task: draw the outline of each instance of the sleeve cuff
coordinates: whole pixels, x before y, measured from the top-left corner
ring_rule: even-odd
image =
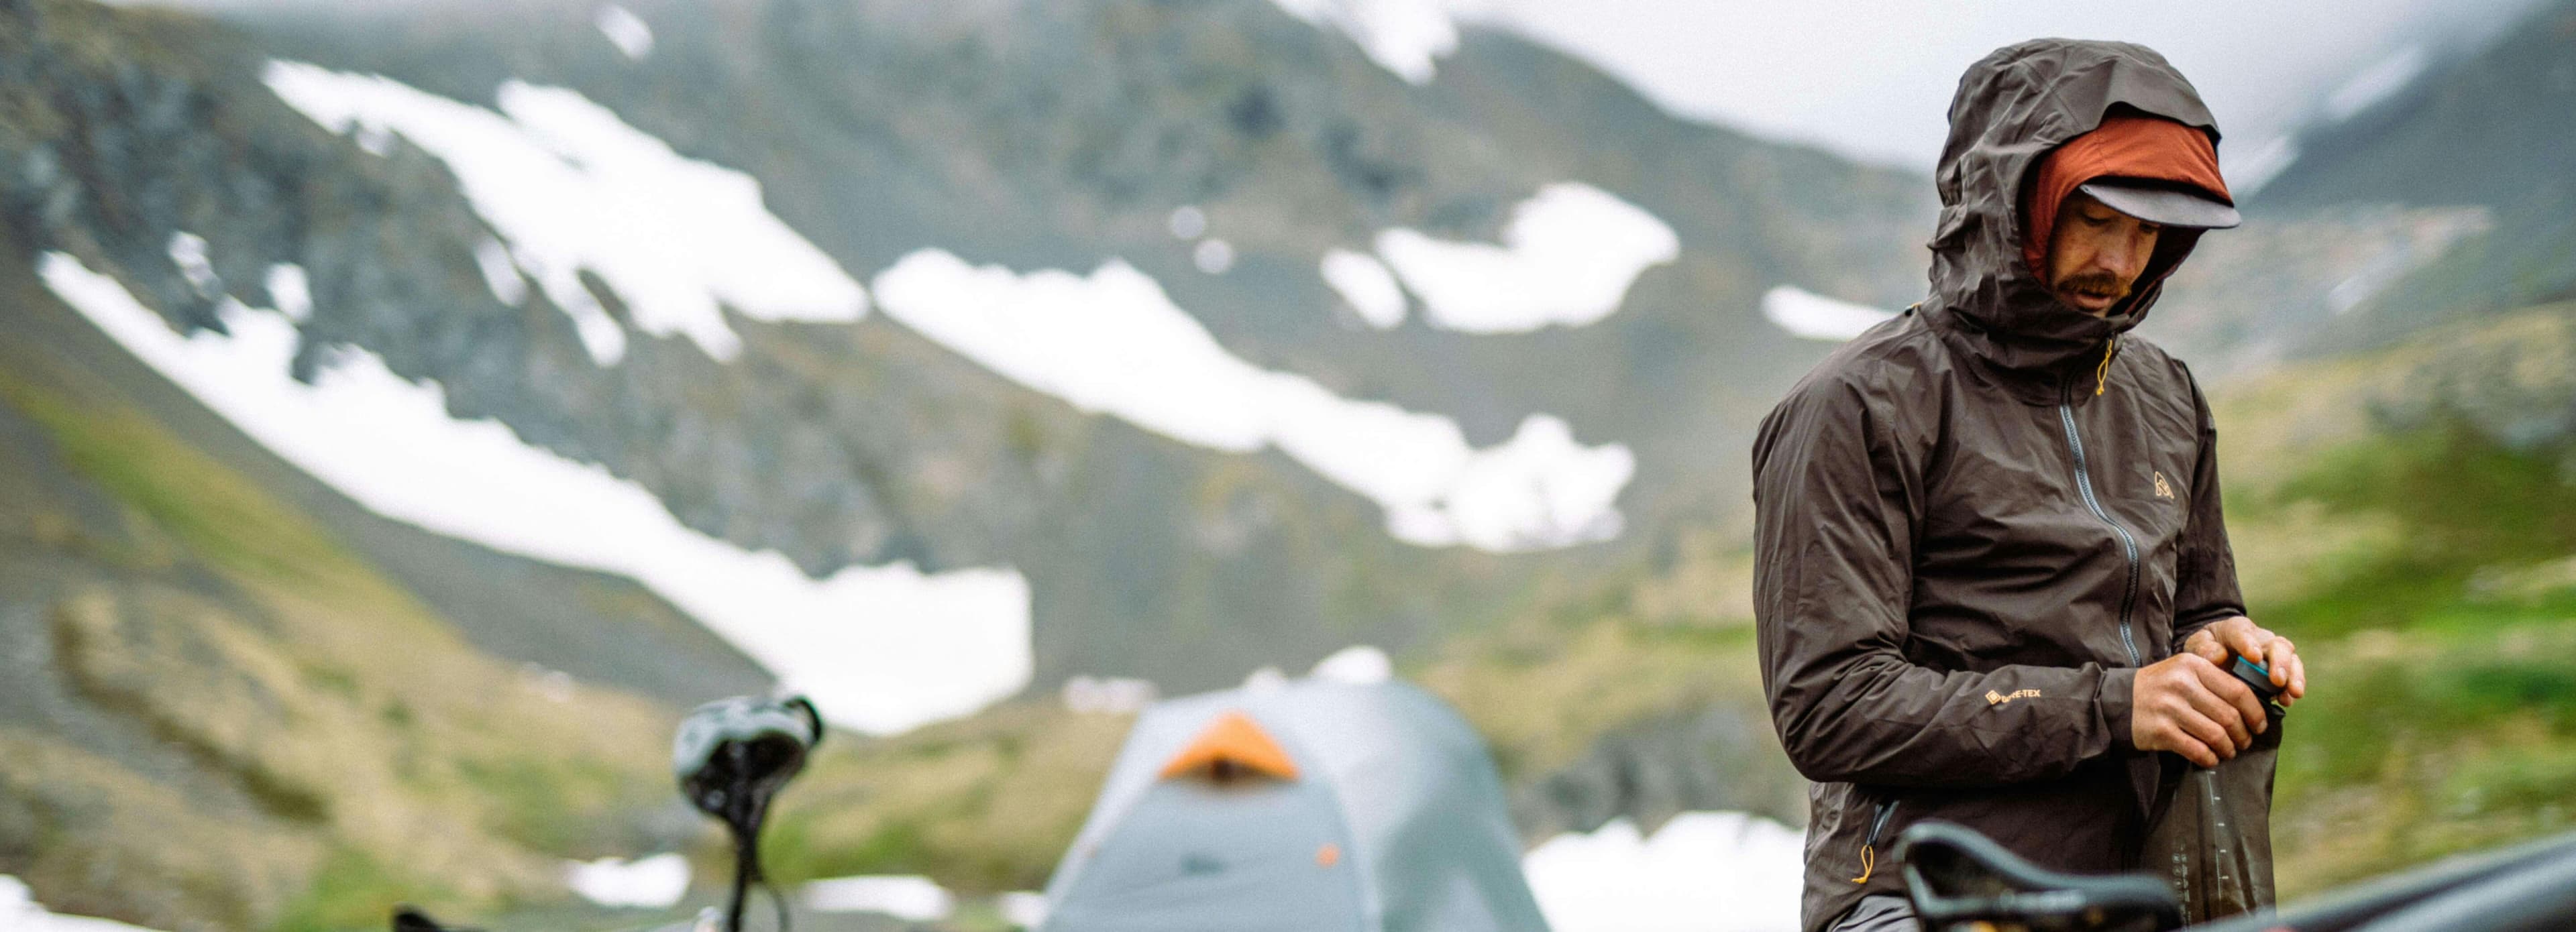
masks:
[[[2115,748],[2133,749],[2133,700],[2137,668],[2122,667],[2106,669],[2101,677],[2097,699],[2105,726],[2110,732],[2111,746]]]

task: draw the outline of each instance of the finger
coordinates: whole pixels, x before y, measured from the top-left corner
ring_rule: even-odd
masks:
[[[2272,637],[2271,633],[2255,625],[2242,615],[2227,620],[2234,623],[2227,624],[2220,634],[2234,654],[2245,657],[2259,658],[2264,656],[2263,650],[2266,642]]]
[[[2185,641],[2184,652],[2200,657],[2213,663],[2224,663],[2226,655],[2226,649],[2209,629],[2204,628],[2192,633]]]
[[[2215,675],[2215,668],[2207,664],[2186,661],[2183,665],[2197,675],[2177,684],[2176,699],[2171,717],[2187,731],[2207,743],[2223,757],[2232,758],[2237,750],[2250,745],[2251,739],[2239,709],[2215,690],[2209,677]]]
[[[2194,707],[2175,715],[2175,723],[2188,735],[2214,755],[2213,759],[2204,766],[2215,766],[2218,761],[2233,758],[2241,745],[2220,720]]]
[[[2168,749],[2178,754],[2196,766],[2206,769],[2218,766],[2220,759],[2211,747],[2177,727],[2169,726],[2161,732]]]
[[[2232,714],[2226,717],[2236,719],[2231,724],[2240,723],[2254,733],[2260,733],[2268,729],[2268,715],[2264,710],[2260,699],[2250,687],[2230,673],[2219,672],[2213,677],[2203,677],[2202,684],[2218,699],[2227,704]]]
[[[2290,662],[2295,655],[2295,647],[2289,639],[2274,635],[2266,642],[2262,656],[2271,681],[2276,688],[2286,688],[2291,681]]]
[[[2180,724],[2177,714],[2152,713],[2156,719],[2146,731],[2141,750],[2170,751],[2203,768],[2215,767],[2220,759],[2209,745],[2195,737]]]

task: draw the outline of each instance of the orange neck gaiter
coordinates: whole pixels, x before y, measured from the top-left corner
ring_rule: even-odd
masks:
[[[2024,209],[2029,237],[2024,242],[2025,259],[2036,275],[2046,278],[2045,262],[2055,219],[2063,202],[2079,185],[2098,178],[2114,176],[2181,183],[2195,186],[2232,204],[2210,138],[2202,130],[2160,117],[2125,115],[2106,118],[2100,126],[2059,146],[2044,158]]]

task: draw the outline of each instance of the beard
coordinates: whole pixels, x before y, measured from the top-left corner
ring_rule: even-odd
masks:
[[[2121,281],[2112,273],[2105,271],[2068,276],[2057,283],[2055,290],[2061,293],[2117,299],[2126,297],[2130,290],[2128,284]]]

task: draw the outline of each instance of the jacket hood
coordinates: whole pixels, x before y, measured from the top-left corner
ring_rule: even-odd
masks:
[[[2042,38],[1999,49],[1970,67],[1963,76],[1949,112],[1950,132],[1934,176],[1942,206],[1934,239],[1926,317],[1975,355],[2003,370],[2059,374],[2103,357],[2107,341],[2139,324],[2160,294],[2165,277],[2189,254],[2200,231],[2167,228],[2126,306],[2098,318],[2062,304],[2039,280],[2020,248],[2028,232],[2018,205],[2040,159],[2056,147],[2099,126],[2118,107],[2200,128],[2217,141],[2216,125],[2193,86],[2157,52],[2137,44]]]

